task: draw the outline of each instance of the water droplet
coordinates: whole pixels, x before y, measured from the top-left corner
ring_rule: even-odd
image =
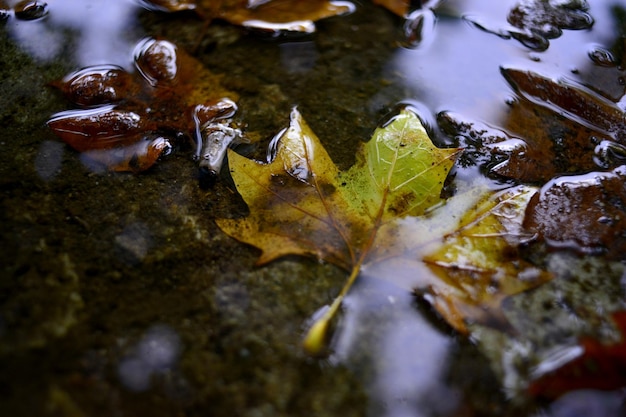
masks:
[[[134,53],[136,67],[142,75],[151,85],[156,86],[157,83],[164,81],[166,82],[171,81],[176,77],[178,69],[177,61],[176,46],[170,42],[163,40],[156,40],[151,38],[147,38],[138,44]]]
[[[420,9],[410,14],[405,24],[405,35],[410,46],[414,48],[422,47],[429,43],[432,39],[435,32],[436,18],[434,12],[429,9]]]
[[[596,64],[600,66],[607,67],[612,67],[616,65],[615,60],[611,52],[601,47],[596,46],[588,52],[590,59]]]
[[[121,100],[123,95],[129,90],[133,88],[131,76],[121,68],[113,65],[102,65],[89,67],[76,72],[70,75],[64,79],[64,92],[71,100],[77,104],[85,106],[90,106],[115,102]]]

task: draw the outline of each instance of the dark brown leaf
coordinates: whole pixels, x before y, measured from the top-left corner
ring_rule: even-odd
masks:
[[[626,163],[626,128],[622,121],[626,115],[617,105],[595,92],[583,86],[564,80],[554,80],[532,72],[513,69],[503,69],[502,73],[520,97],[510,104],[510,110],[501,130],[453,113],[442,113],[439,117],[439,124],[449,136],[464,138],[460,145],[468,147],[467,156],[474,154],[491,172],[505,177],[532,183],[544,183],[556,176],[577,174],[614,168]]]
[[[521,95],[540,106],[546,107],[558,113],[562,114],[567,118],[582,125],[587,125],[602,134],[610,137],[621,144],[626,144],[626,127],[624,123],[624,112],[612,102],[599,95],[580,86],[572,83],[564,79],[554,80],[533,72],[507,68],[503,68],[502,73],[511,86]]]

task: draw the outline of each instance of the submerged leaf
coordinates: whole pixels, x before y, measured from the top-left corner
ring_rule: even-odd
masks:
[[[507,68],[503,68],[501,73],[521,98],[510,103],[510,112],[503,126],[507,132],[470,120],[464,120],[462,116],[444,112],[439,117],[440,124],[449,136],[463,138],[469,148],[467,155],[476,154],[488,167],[492,173],[526,182],[543,183],[559,175],[570,175],[614,168],[626,163],[626,129],[623,122],[626,113],[614,103],[591,89],[568,80],[560,79],[555,80],[533,72]],[[490,153],[492,158],[484,159]]]
[[[456,230],[444,237],[444,243],[435,251],[423,257],[423,261],[429,265],[439,279],[430,285],[427,292],[431,296],[435,307],[453,327],[462,332],[467,332],[465,322],[470,321],[479,322],[506,329],[508,325],[500,310],[502,300],[507,297],[537,286],[549,280],[551,276],[523,259],[519,252],[519,244],[532,237],[522,230],[523,213],[529,200],[537,191],[533,188],[520,186],[503,191],[481,202],[466,213],[461,220]]]
[[[614,103],[595,93],[564,79],[554,80],[530,71],[525,71],[504,67],[501,71],[505,78],[516,91],[528,99],[541,106],[547,107],[578,123],[589,125],[622,144],[626,144],[626,128],[624,124],[624,111]]]

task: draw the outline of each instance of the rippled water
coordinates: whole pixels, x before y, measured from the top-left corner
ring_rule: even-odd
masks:
[[[0,326],[0,362],[8,369],[0,379],[0,399],[13,415],[225,415],[518,416],[619,416],[623,411],[623,392],[574,391],[551,403],[539,403],[520,395],[518,361],[538,360],[536,368],[520,368],[541,373],[581,353],[574,348],[543,352],[588,330],[565,306],[546,313],[540,306],[561,301],[572,309],[589,306],[607,311],[625,308],[622,264],[599,264],[567,254],[550,256],[546,262],[560,278],[543,295],[520,297],[518,303],[531,313],[513,319],[522,331],[518,341],[480,330],[464,339],[441,322],[425,301],[412,296],[401,279],[381,280],[367,272],[347,298],[332,341],[333,353],[323,361],[306,357],[299,346],[304,324],[320,306],[333,299],[345,275],[330,265],[292,258],[259,268],[254,265],[257,252],[222,235],[212,219],[245,214],[246,210],[224,174],[214,189],[200,187],[192,149],[182,149],[144,174],[126,175],[94,172],[44,126],[52,114],[71,107],[48,84],[66,74],[91,65],[117,65],[132,72],[134,46],[147,36],[167,39],[193,54],[213,72],[222,73],[225,86],[241,95],[239,119],[258,141],[242,151],[263,160],[271,138],[287,123],[290,108],[297,105],[341,169],[353,163],[355,148],[402,103],[412,105],[440,143],[456,143],[437,127],[438,114],[446,110],[506,131],[510,103],[518,98],[501,73],[501,67],[535,71],[549,78],[563,78],[602,92],[623,109],[624,83],[613,52],[626,35],[624,2],[597,1],[589,6],[594,26],[580,30],[565,30],[544,50],[534,49],[510,36],[506,16],[516,1],[434,1],[422,11],[420,31],[407,40],[404,20],[363,1],[352,15],[319,22],[315,35],[270,38],[216,21],[208,29],[193,14],[171,15],[149,12],[132,0],[49,0],[47,17],[27,21],[11,15],[3,24],[2,50],[7,63],[0,80],[5,152],[2,156],[2,264]],[[502,188],[511,182],[479,173],[476,165],[456,169],[457,178],[484,188]],[[549,315],[564,326],[541,333],[532,326]],[[603,323],[597,331],[616,337]],[[607,276],[600,286],[594,282],[600,274]]]

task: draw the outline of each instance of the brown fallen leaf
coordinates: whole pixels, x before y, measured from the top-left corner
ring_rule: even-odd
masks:
[[[206,153],[202,146],[211,143],[208,136],[218,127],[227,130],[229,119],[235,112],[237,95],[223,88],[219,76],[210,72],[197,61],[168,41],[151,39],[145,39],[135,49],[135,62],[136,72],[130,73],[117,66],[99,66],[89,67],[69,75],[55,84],[65,96],[81,108],[56,114],[48,121],[48,125],[58,136],[88,159],[97,162],[114,171],[141,171],[149,168],[162,156],[181,144],[181,137],[197,142],[197,157]],[[219,170],[220,160],[210,168]]]
[[[624,111],[615,104],[596,93],[564,79],[555,80],[530,71],[526,71],[510,68],[504,68],[500,71],[514,90],[529,100],[540,106],[546,107],[561,114],[577,123],[588,125],[623,145],[626,144],[626,127],[624,123]]]
[[[313,0],[221,0],[217,1],[211,0],[146,0],[146,3],[151,4],[162,10],[174,12],[184,10],[194,10],[204,19],[208,21],[215,19],[221,19],[236,25],[275,32],[282,31],[302,32],[309,33],[315,30],[314,22],[326,18],[350,13],[355,8],[352,3],[345,1]]]
[[[519,228],[526,202],[535,189],[516,190],[484,201],[473,208],[461,196],[446,204],[469,210],[466,214],[451,215],[440,207],[446,200],[439,196],[445,179],[460,149],[439,149],[434,146],[416,115],[407,110],[403,111],[384,127],[377,129],[371,140],[359,150],[356,164],[345,172],[339,172],[299,113],[294,108],[289,127],[278,137],[275,157],[268,163],[260,163],[229,152],[229,166],[237,189],[249,206],[250,216],[239,219],[218,219],[217,224],[227,234],[261,249],[260,265],[290,254],[312,256],[338,265],[351,273],[346,284],[334,302],[309,330],[304,342],[306,350],[317,355],[322,350],[329,323],[338,310],[345,295],[364,267],[368,274],[396,281],[399,275],[408,276],[409,286],[420,287],[431,296],[433,305],[451,325],[461,331],[466,331],[465,321],[489,321],[498,315],[499,304],[504,297],[537,285],[550,278],[522,260],[514,250],[521,239]]]
[[[372,139],[361,149],[357,163],[348,172],[339,172],[315,135],[295,108],[291,115],[291,124],[277,140],[275,157],[270,163],[264,164],[242,157],[231,151],[228,156],[231,174],[239,192],[250,208],[250,215],[242,219],[217,219],[218,226],[229,235],[263,250],[257,264],[263,264],[289,254],[314,256],[336,264],[351,272],[348,282],[329,310],[312,328],[304,344],[309,352],[317,353],[321,350],[329,322],[340,306],[344,296],[357,277],[362,265],[404,250],[404,242],[397,241],[398,225],[396,220],[406,216],[420,216],[429,208],[443,201],[439,195],[445,179],[458,153],[459,149],[441,149],[434,147],[419,120],[412,112],[404,111],[387,126],[376,131]]]
[[[528,202],[536,192],[535,188],[519,186],[498,193],[480,202],[465,213],[456,230],[444,236],[443,243],[439,248],[423,257],[423,261],[435,272],[439,280],[432,283],[427,290],[433,296],[433,305],[454,328],[462,332],[467,332],[466,322],[477,322],[506,331],[510,330],[507,321],[501,312],[501,304],[505,298],[537,286],[550,280],[552,276],[524,259],[520,252],[519,245],[533,236],[522,229],[523,214]]]
[[[508,116],[501,129],[476,121],[464,119],[462,115],[451,113],[444,113],[439,116],[439,124],[448,136],[465,138],[465,145],[469,147],[467,154],[476,154],[492,173],[505,177],[532,183],[544,183],[556,176],[582,173],[615,168],[626,162],[626,129],[622,121],[626,114],[614,103],[596,92],[574,82],[562,79],[555,80],[533,72],[504,67],[502,74],[520,97],[511,103]]]

